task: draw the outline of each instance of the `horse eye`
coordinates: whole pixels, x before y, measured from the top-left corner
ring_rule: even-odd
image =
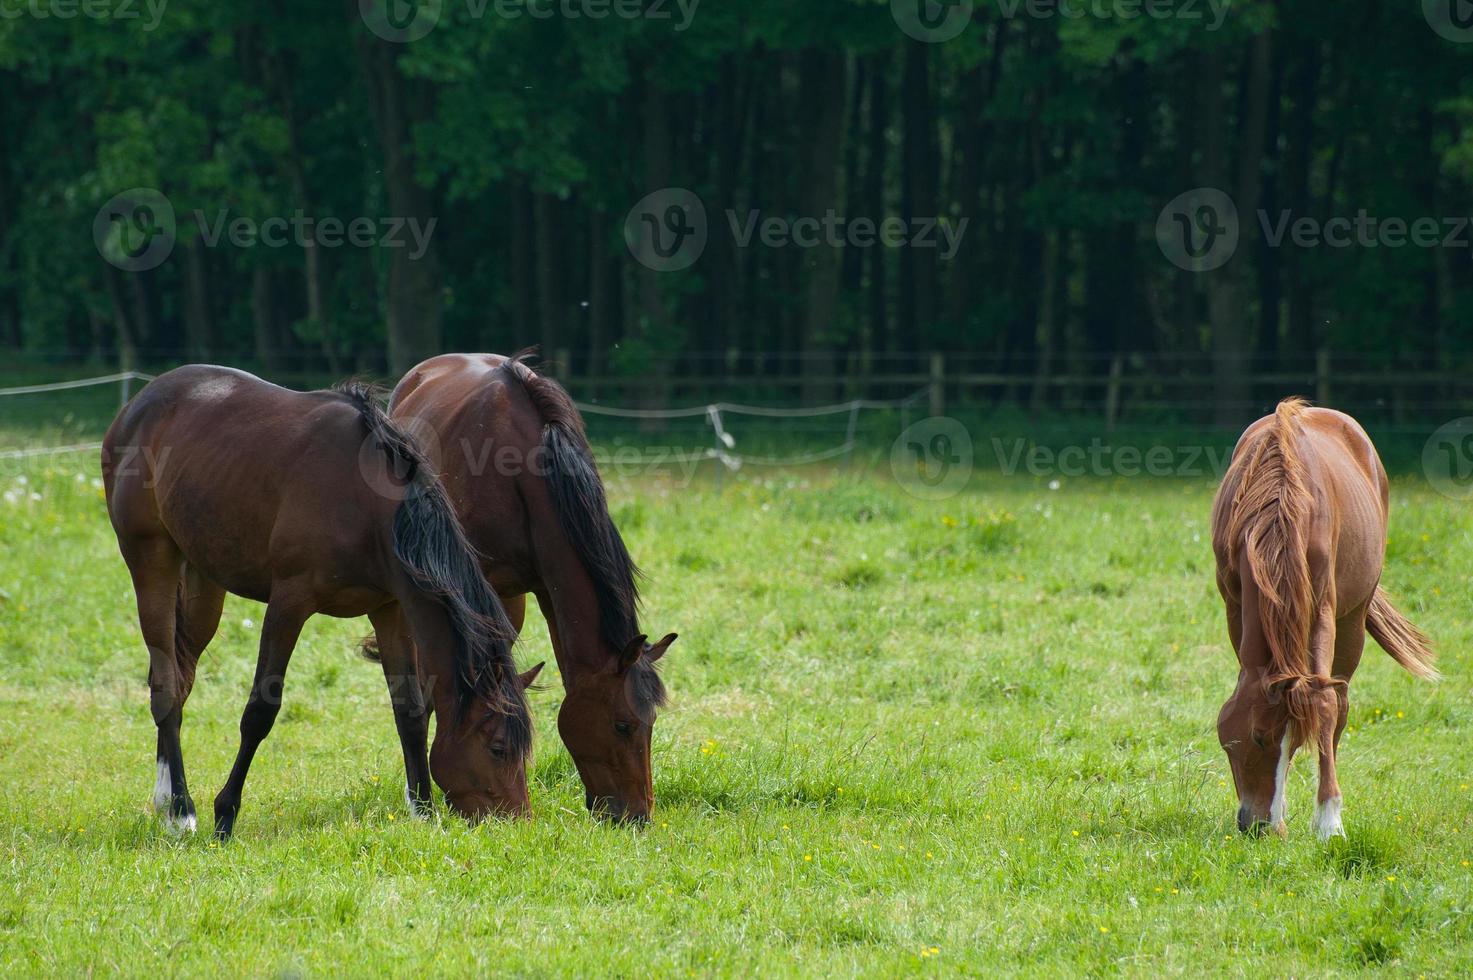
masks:
[[[1259,749],[1266,749],[1266,743],[1261,733],[1254,731],[1251,736],[1254,743]]]
[[[505,744],[501,742],[495,742],[490,747],[490,753],[492,757],[498,760],[502,760],[506,758],[507,754],[507,750]]]
[[[632,733],[633,727],[629,722],[620,721],[615,723],[614,727],[617,734],[622,737],[627,737]]]

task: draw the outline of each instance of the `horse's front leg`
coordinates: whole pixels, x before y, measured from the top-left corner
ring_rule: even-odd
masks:
[[[243,785],[256,750],[269,733],[280,710],[286,670],[302,628],[311,611],[297,604],[274,599],[268,605],[264,618],[257,666],[250,694],[240,722],[241,741],[238,753],[226,783],[215,799],[215,836],[222,839],[230,837],[240,807]]]
[[[1333,670],[1336,677],[1345,680],[1345,685],[1337,687],[1338,705],[1334,731],[1328,753],[1321,751],[1314,828],[1321,840],[1344,835],[1342,816],[1342,800],[1337,771],[1338,746],[1347,723],[1349,707],[1349,682],[1361,658],[1366,637],[1363,613],[1347,624],[1342,623],[1336,633]]]
[[[429,815],[432,805],[432,786],[428,763],[428,727],[431,703],[425,685],[453,681],[445,678],[423,678],[418,671],[415,650],[401,606],[395,601],[369,614],[377,639],[379,655],[388,687],[406,770],[405,795],[411,814],[419,819]]]

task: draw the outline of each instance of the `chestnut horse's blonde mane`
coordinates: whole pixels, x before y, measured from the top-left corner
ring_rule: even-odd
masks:
[[[1319,729],[1319,714],[1315,706],[1317,688],[1322,688],[1328,677],[1317,683],[1309,659],[1309,641],[1314,609],[1313,589],[1308,561],[1306,536],[1314,497],[1306,484],[1304,463],[1299,455],[1300,418],[1308,404],[1300,398],[1289,398],[1278,404],[1272,421],[1246,449],[1241,474],[1226,522],[1229,568],[1241,575],[1251,575],[1261,598],[1257,610],[1270,655],[1270,669],[1265,681],[1266,693],[1280,693],[1304,740],[1312,739]],[[1249,568],[1238,569],[1240,547]]]

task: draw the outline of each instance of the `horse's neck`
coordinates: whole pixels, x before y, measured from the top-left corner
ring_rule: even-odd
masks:
[[[406,619],[417,657],[417,668],[425,689],[437,711],[443,712],[455,702],[459,668],[455,653],[458,641],[449,613],[441,604],[417,592],[412,592],[399,597]]]
[[[618,655],[602,639],[600,611],[596,591],[590,576],[577,556],[565,550],[558,561],[544,564],[543,580],[537,595],[539,605],[548,623],[555,655],[561,673],[567,680],[581,673],[605,671]]]

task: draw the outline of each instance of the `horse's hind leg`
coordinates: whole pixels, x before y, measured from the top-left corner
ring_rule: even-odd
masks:
[[[283,693],[285,672],[301,630],[311,611],[298,605],[274,598],[268,605],[264,618],[257,666],[250,694],[240,722],[241,741],[237,756],[226,783],[215,799],[215,835],[220,838],[229,838],[240,807],[243,785],[257,748],[269,733],[279,712]]]
[[[1314,825],[1316,833],[1322,839],[1344,834],[1342,819],[1342,799],[1337,772],[1338,746],[1347,722],[1349,706],[1349,681],[1357,667],[1362,655],[1366,636],[1365,627],[1365,609],[1339,624],[1335,635],[1333,671],[1335,677],[1346,681],[1345,685],[1337,688],[1338,708],[1329,754],[1322,752],[1320,756],[1319,779]]]
[[[194,805],[187,792],[179,735],[185,692],[176,652],[176,617],[182,556],[174,542],[161,533],[123,540],[123,552],[133,581],[141,630],[150,658],[149,677],[151,713],[158,732],[156,767],[157,777],[153,800],[154,807],[175,829],[194,830],[196,822]]]
[[[216,633],[223,607],[225,590],[206,578],[186,562],[179,578],[175,608],[174,653],[177,671],[179,723],[182,728],[182,713],[193,686],[199,658]],[[184,821],[193,830],[195,809],[188,791],[180,746],[172,756],[167,752],[164,731],[159,729],[158,776],[154,794],[154,806],[157,812],[170,815],[171,819]],[[177,817],[174,812],[174,800],[179,800],[187,818]],[[173,736],[178,743],[178,728]]]

